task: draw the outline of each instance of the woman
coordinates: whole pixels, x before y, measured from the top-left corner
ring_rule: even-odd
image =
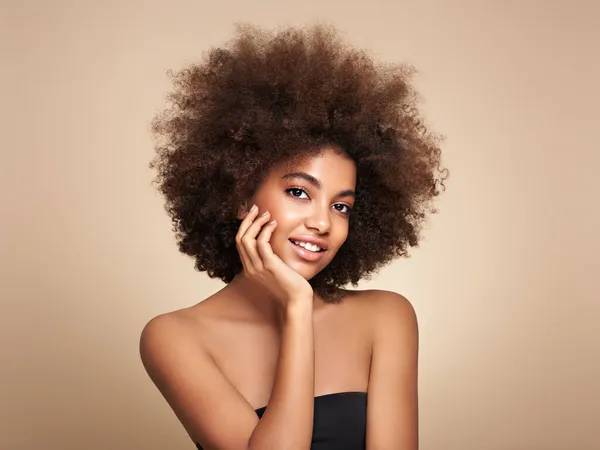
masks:
[[[408,66],[377,66],[369,56],[342,43],[333,29],[318,26],[307,29],[288,28],[272,34],[252,27],[239,28],[237,36],[224,48],[213,48],[201,64],[191,66],[175,75],[175,89],[170,96],[174,106],[154,121],[154,132],[162,138],[151,166],[159,171],[157,180],[176,231],[180,250],[196,259],[196,268],[224,281],[227,286],[197,305],[155,317],[144,327],[140,343],[141,357],[148,373],[198,447],[207,450],[268,449],[395,449],[418,449],[417,367],[418,337],[416,316],[410,302],[397,293],[381,290],[346,290],[340,286],[357,282],[417,244],[420,225],[447,172],[440,170],[439,138],[425,131],[417,112]]]

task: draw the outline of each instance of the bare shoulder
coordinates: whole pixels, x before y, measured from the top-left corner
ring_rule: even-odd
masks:
[[[210,323],[214,314],[215,307],[208,302],[205,306],[201,303],[195,306],[159,315],[151,319],[144,327],[141,333],[139,346],[141,359],[149,376],[167,401],[194,442],[206,448],[243,448],[258,420],[255,412],[245,399],[224,376],[206,347],[208,336],[204,331],[205,325]]]
[[[161,314],[149,320],[143,328],[140,337],[140,352],[144,365],[151,358],[163,351],[168,351],[176,344],[195,352],[206,350],[203,345],[203,335],[206,328],[206,324],[210,322],[211,318],[217,314],[214,301],[210,297],[194,306]]]
[[[191,326],[188,315],[184,313],[183,309],[161,314],[149,320],[143,328],[140,337],[140,345],[145,346],[152,343],[158,339],[177,339],[187,335]]]
[[[141,359],[150,377],[156,382],[159,375],[159,373],[175,347],[181,352],[192,353],[197,353],[201,352],[200,340],[190,317],[186,310],[178,310],[158,315],[151,319],[142,329],[139,341],[139,349]]]
[[[161,314],[151,319],[144,327],[141,334],[141,343],[148,343],[152,341],[157,337],[164,339],[190,339],[199,340],[206,323],[210,321],[212,317],[218,315],[219,303],[217,300],[220,293],[218,292],[193,306],[184,308]]]
[[[391,316],[392,320],[412,320],[416,318],[416,314],[411,302],[404,296],[396,292],[383,290],[371,290],[370,293],[373,306],[378,316],[388,317]]]
[[[378,335],[393,333],[407,333],[414,336],[418,335],[418,327],[416,314],[412,304],[406,297],[398,293],[391,291],[376,289],[368,289],[370,290],[355,291],[348,296],[349,304],[353,304],[357,314],[361,321],[365,321],[369,322],[372,339],[375,341]]]
[[[369,403],[367,423],[367,448],[404,448],[416,449],[418,445],[418,333],[416,317],[413,306],[403,295],[393,292],[381,290],[374,290],[369,293],[373,324],[373,339],[372,356],[369,375]]]
[[[412,321],[416,320],[416,313],[410,301],[404,296],[398,293],[391,291],[376,289],[363,290],[349,291],[347,297],[348,303],[353,303],[355,308],[360,311],[360,313],[363,317],[378,321]]]

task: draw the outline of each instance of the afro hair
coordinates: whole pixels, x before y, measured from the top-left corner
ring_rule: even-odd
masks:
[[[235,37],[224,46],[210,49],[202,60],[170,75],[174,86],[167,96],[171,106],[154,117],[152,130],[156,138],[156,155],[149,165],[158,172],[155,182],[166,200],[165,208],[171,218],[180,251],[195,258],[195,268],[228,284],[243,268],[235,243],[235,236],[241,221],[237,218],[238,206],[247,202],[271,168],[284,161],[297,161],[317,154],[329,145],[339,148],[354,161],[357,171],[356,198],[350,218],[347,239],[329,265],[310,280],[313,290],[328,302],[338,302],[342,295],[341,286],[350,283],[354,286],[394,258],[408,256],[407,249],[418,245],[420,231],[428,213],[436,213],[430,203],[443,186],[449,171],[440,167],[440,136],[427,131],[417,107],[418,97],[410,82],[415,71],[411,65],[376,63],[365,51],[352,48],[341,40],[334,27],[322,25],[300,28],[289,27],[271,31],[244,25],[238,26]]]

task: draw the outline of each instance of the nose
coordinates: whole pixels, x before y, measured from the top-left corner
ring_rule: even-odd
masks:
[[[320,234],[327,233],[331,229],[330,208],[328,204],[323,206],[315,206],[312,213],[306,220],[306,227],[318,230]]]

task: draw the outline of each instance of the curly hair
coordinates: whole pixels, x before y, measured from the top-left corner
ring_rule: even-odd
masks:
[[[235,37],[222,47],[211,48],[199,63],[169,74],[174,86],[167,96],[172,106],[154,117],[152,128],[156,141],[156,154],[149,166],[159,173],[154,181],[166,199],[165,208],[171,218],[180,251],[195,258],[195,269],[228,283],[243,269],[235,243],[235,236],[241,221],[237,217],[238,207],[249,200],[271,168],[283,162],[297,162],[317,154],[327,147],[339,148],[354,161],[357,170],[356,199],[350,219],[347,239],[329,265],[310,280],[313,290],[327,302],[338,302],[342,295],[341,286],[351,282],[353,286],[394,258],[408,255],[407,246],[416,247],[426,214],[438,212],[429,205],[448,176],[448,169],[441,169],[439,143],[444,138],[427,130],[416,106],[418,97],[410,82],[415,69],[407,64],[385,64],[376,62],[363,50],[354,49],[341,40],[335,28],[320,24],[302,28],[289,27],[271,31],[248,25],[237,25]]]

